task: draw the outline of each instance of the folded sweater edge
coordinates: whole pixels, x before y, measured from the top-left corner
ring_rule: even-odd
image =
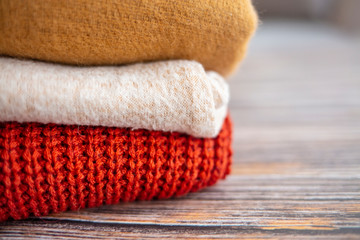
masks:
[[[187,133],[196,137],[215,137],[219,132],[227,112],[227,107],[229,99],[229,90],[226,82],[220,75],[214,72],[206,72],[201,64],[194,61],[182,60],[173,60],[148,63],[140,63],[126,66],[78,67],[9,58],[0,57],[0,110],[0,121],[35,122],[46,123],[88,125],[97,126],[119,127]]]

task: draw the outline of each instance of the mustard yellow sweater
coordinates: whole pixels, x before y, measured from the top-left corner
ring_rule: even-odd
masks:
[[[228,75],[243,57],[246,49],[247,43],[257,25],[257,16],[250,0],[60,0],[0,0],[0,55],[4,55],[36,59],[68,64],[83,65],[107,65],[171,59],[184,59],[195,60],[203,64],[206,70],[214,70],[223,75]]]

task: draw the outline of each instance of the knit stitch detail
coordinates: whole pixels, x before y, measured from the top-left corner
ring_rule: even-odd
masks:
[[[84,126],[28,123],[4,122],[0,123],[0,221],[4,221],[10,218],[16,219],[25,219],[31,216],[43,216],[53,213],[95,207],[105,204],[112,204],[137,200],[164,199],[182,195],[212,185],[229,174],[232,157],[231,141],[232,127],[231,119],[227,117],[220,133],[216,138],[195,138],[187,134],[142,130],[132,130],[125,128],[93,127]]]

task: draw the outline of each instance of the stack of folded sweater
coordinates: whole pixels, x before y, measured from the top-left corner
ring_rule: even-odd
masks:
[[[116,203],[122,201],[161,199],[177,196],[211,185],[229,173],[232,155],[231,144],[231,122],[228,115],[229,89],[224,77],[233,71],[244,55],[247,44],[257,24],[256,14],[249,0],[180,0],[63,0],[0,0],[0,88],[0,220],[12,219],[24,219],[32,215],[43,216],[50,213]]]

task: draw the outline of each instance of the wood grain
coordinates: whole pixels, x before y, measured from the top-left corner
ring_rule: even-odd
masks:
[[[181,198],[159,201],[127,203],[53,215],[24,221],[10,221],[0,224],[0,239],[28,238],[77,239],[128,239],[133,238],[208,239],[212,238],[223,239],[360,239],[360,44],[356,40],[325,25],[299,22],[264,22],[252,43],[248,58],[231,82],[232,100],[230,106],[235,125],[234,148],[235,157],[232,173],[227,179],[210,188]]]

